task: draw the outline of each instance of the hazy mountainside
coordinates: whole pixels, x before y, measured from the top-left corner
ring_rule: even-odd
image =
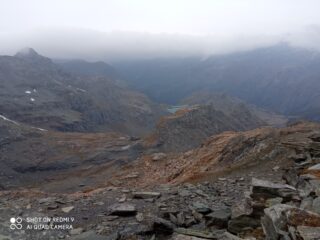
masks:
[[[176,152],[189,150],[200,145],[207,137],[226,131],[240,131],[253,129],[267,124],[255,115],[243,104],[238,105],[234,108],[227,111],[223,111],[216,109],[214,105],[209,104],[207,105],[201,105],[179,110],[173,115],[167,117],[163,117],[158,124],[155,131],[145,139],[145,145],[149,146],[153,146],[162,151],[172,151]]]
[[[39,55],[32,49],[25,49],[13,57],[5,56],[0,56],[0,113],[12,119],[43,128],[63,130],[64,131],[89,131],[112,130],[133,134],[140,134],[145,132],[151,128],[159,117],[163,112],[162,108],[158,105],[153,103],[144,95],[121,86],[111,79],[104,77],[94,77],[90,76],[82,77],[76,76],[63,70],[49,59]]]
[[[282,114],[293,115],[319,120],[320,102],[320,84],[319,80],[320,74],[320,53],[304,49],[291,47],[285,44],[279,44],[272,47],[258,49],[250,51],[210,57],[206,59],[189,58],[185,59],[159,59],[116,63],[117,69],[133,87],[142,91],[152,98],[160,102],[176,103],[190,95],[195,91],[206,90],[217,92],[224,92],[253,104]]]
[[[242,109],[246,108],[245,111],[250,111],[254,115],[255,115],[266,123],[271,126],[277,126],[275,127],[285,126],[288,120],[285,116],[281,115],[275,113],[246,103],[242,100],[238,98],[230,96],[224,93],[218,93],[207,91],[198,91],[189,96],[181,101],[181,104],[190,106],[195,105],[206,105],[210,104],[217,110],[224,112],[225,114],[229,114],[238,109]]]
[[[112,66],[106,63],[101,61],[97,62],[88,62],[84,60],[55,60],[54,62],[66,71],[77,75],[86,76],[102,76],[114,79],[117,78],[119,74],[116,71]]]

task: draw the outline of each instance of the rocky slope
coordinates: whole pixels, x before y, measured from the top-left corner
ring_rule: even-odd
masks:
[[[243,104],[239,104],[233,108],[224,108],[224,111],[217,108],[212,103],[207,105],[191,106],[181,110],[170,116],[162,118],[158,124],[156,130],[152,134],[145,138],[144,145],[148,146],[152,146],[163,151],[185,151],[200,145],[202,141],[212,135],[227,131],[240,131],[252,129],[261,126],[266,125],[266,123],[256,116]]]
[[[0,56],[0,113],[12,119],[47,129],[51,129],[67,131],[89,131],[114,130],[126,133],[135,134],[142,134],[149,130],[164,112],[160,106],[151,102],[147,97],[139,93],[118,85],[117,82],[105,77],[77,77],[63,70],[55,64],[49,59],[39,55],[32,49],[25,49],[13,57],[5,56]]]
[[[302,144],[307,149],[314,147],[317,152],[317,143],[314,143],[309,137],[320,131],[319,124],[313,123],[302,122],[286,128],[278,128],[266,127],[243,132],[226,132],[210,137],[199,147],[183,153],[171,153],[163,154],[155,153],[142,156],[141,161],[136,161],[137,169],[140,169],[141,175],[146,177],[141,179],[141,184],[146,184],[150,185],[169,182],[174,183],[181,183],[186,181],[207,180],[216,180],[220,177],[229,176],[234,176],[238,177],[246,175],[253,176],[251,172],[253,171],[257,177],[267,177],[270,172],[272,176],[274,172],[273,167],[290,167],[294,162],[290,160],[295,154],[295,150],[291,148],[290,143],[297,145]]]
[[[139,153],[139,149],[135,147],[137,141],[126,135],[115,133],[68,133],[49,131],[29,126],[9,119],[0,115],[0,181],[3,189],[10,189],[22,187],[30,187],[35,186],[46,189],[48,191],[74,191],[82,185],[88,187],[97,187],[101,182],[104,183],[112,173],[120,166],[135,159]],[[68,180],[59,186],[59,179],[65,180],[67,175]],[[104,171],[100,175],[99,171]]]
[[[202,146],[186,153],[157,156],[142,155],[138,161],[119,167],[117,172],[99,188],[83,189],[73,193],[50,193],[39,188],[2,190],[0,201],[0,236],[9,239],[110,239],[143,240],[147,239],[174,240],[189,239],[193,240],[214,239],[224,240],[259,239],[319,239],[320,216],[319,203],[319,185],[320,125],[312,123],[299,123],[282,129],[266,128],[244,132],[227,132],[211,138]],[[9,219],[14,215],[22,218],[22,230],[9,230]],[[74,218],[74,222],[69,222],[70,228],[59,228],[63,223],[57,217]],[[70,176],[66,175],[60,182],[60,186],[70,181]],[[27,222],[30,217],[40,217],[37,222]],[[7,120],[4,124],[14,124]],[[33,229],[26,229],[27,225]],[[46,219],[50,218],[51,224]]]

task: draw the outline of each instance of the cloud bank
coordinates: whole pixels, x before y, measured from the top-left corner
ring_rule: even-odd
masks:
[[[112,61],[116,61],[126,59],[133,59],[167,57],[188,57],[193,56],[202,57],[206,57],[210,55],[231,53],[238,51],[243,51],[261,47],[271,46],[280,42],[287,42],[294,46],[320,50],[320,26],[310,26],[300,31],[284,35],[248,35],[228,36],[218,35],[196,36],[177,34],[159,34],[128,32],[115,32],[105,33],[91,30],[77,29],[62,29],[39,30],[34,32],[22,34],[2,34],[0,42],[0,54],[12,55],[17,51],[25,47],[33,47],[40,53],[51,58],[62,59],[68,58],[79,59]]]
[[[89,60],[100,60],[115,61],[123,59],[142,58],[169,57],[174,56],[178,57],[199,56],[204,57],[214,54],[221,54],[267,46],[285,41],[295,46],[300,46],[320,50],[320,16],[317,11],[320,7],[320,1],[316,0],[240,0],[164,0],[160,1],[154,0],[67,0],[30,0],[26,1],[12,0],[8,1],[0,0],[0,54],[13,54],[20,49],[26,47],[33,47],[42,54],[54,58],[81,58]]]

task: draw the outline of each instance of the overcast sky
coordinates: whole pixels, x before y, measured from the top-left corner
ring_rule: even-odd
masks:
[[[172,55],[182,56],[195,55],[199,54],[204,55],[229,52],[270,45],[280,41],[287,41],[296,45],[320,49],[320,0],[314,0],[27,0],[0,0],[0,54],[12,54],[20,48],[28,46],[34,48],[43,54],[51,57],[62,58],[113,59],[131,57],[152,57]]]

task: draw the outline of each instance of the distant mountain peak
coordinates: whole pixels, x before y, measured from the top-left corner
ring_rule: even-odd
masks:
[[[46,57],[39,54],[32,48],[27,47],[22,49],[15,54],[15,57],[26,60],[30,62],[37,63],[37,64],[42,63],[43,63],[47,64],[52,62],[51,59]]]
[[[31,58],[41,56],[32,48],[27,47],[25,48],[24,48],[17,52],[15,56],[18,57],[26,57]]]

